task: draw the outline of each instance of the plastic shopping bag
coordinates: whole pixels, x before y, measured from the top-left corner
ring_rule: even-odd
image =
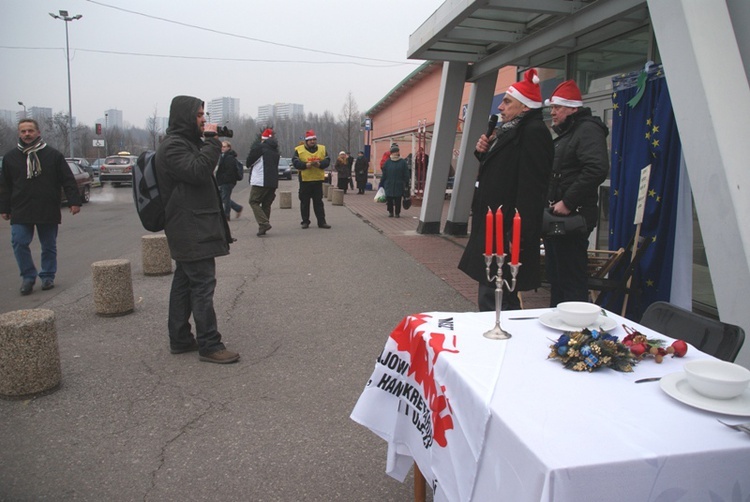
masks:
[[[382,203],[386,202],[386,197],[385,192],[383,187],[380,187],[377,191],[373,201],[377,202]]]

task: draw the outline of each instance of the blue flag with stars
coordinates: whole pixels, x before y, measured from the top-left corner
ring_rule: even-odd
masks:
[[[657,300],[670,301],[677,218],[678,184],[680,172],[681,145],[662,65],[653,66],[646,72],[637,72],[613,78],[613,116],[611,158],[610,223],[609,249],[625,248],[637,231],[634,221],[641,170],[651,164],[650,178],[640,235],[652,240],[634,274],[634,282],[641,289],[640,302],[629,301],[627,317],[638,320],[647,306]]]

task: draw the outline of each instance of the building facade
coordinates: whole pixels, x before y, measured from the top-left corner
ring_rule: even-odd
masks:
[[[239,119],[240,111],[240,101],[238,98],[224,97],[214,99],[207,103],[207,110],[209,122],[224,125],[230,125]]]

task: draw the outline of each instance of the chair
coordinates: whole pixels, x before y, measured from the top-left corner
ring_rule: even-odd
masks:
[[[640,324],[673,338],[681,339],[694,346],[700,350],[724,361],[734,362],[744,342],[745,336],[744,330],[740,327],[702,316],[667,302],[658,301],[648,307],[641,320]]]
[[[601,294],[596,296],[595,303],[600,306],[609,308],[617,303],[614,301],[626,295],[637,295],[640,291],[633,277],[634,273],[642,258],[652,241],[652,237],[642,237],[639,238],[639,245],[633,259],[630,261],[620,259],[608,272],[609,277],[589,277],[588,282],[589,290],[604,292],[609,293],[605,295]],[[623,252],[623,256],[627,256],[632,245],[632,241]],[[623,273],[617,273],[624,268]]]
[[[610,271],[614,269],[619,263],[625,253],[625,248],[621,248],[615,251],[608,250],[588,249],[588,277],[599,279],[606,278]],[[591,302],[595,302],[599,294],[590,289]]]

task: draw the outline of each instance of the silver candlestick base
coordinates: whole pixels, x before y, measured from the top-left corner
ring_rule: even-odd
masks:
[[[493,255],[484,255],[486,267],[487,280],[495,283],[495,305],[496,319],[495,326],[491,329],[482,335],[488,339],[501,340],[511,339],[512,335],[503,329],[500,322],[502,304],[503,284],[511,292],[515,290],[516,284],[516,278],[521,264],[510,264],[511,280],[510,284],[502,278],[505,259],[506,255],[491,254]],[[490,271],[493,260],[496,261],[498,268],[496,276],[492,276]]]

